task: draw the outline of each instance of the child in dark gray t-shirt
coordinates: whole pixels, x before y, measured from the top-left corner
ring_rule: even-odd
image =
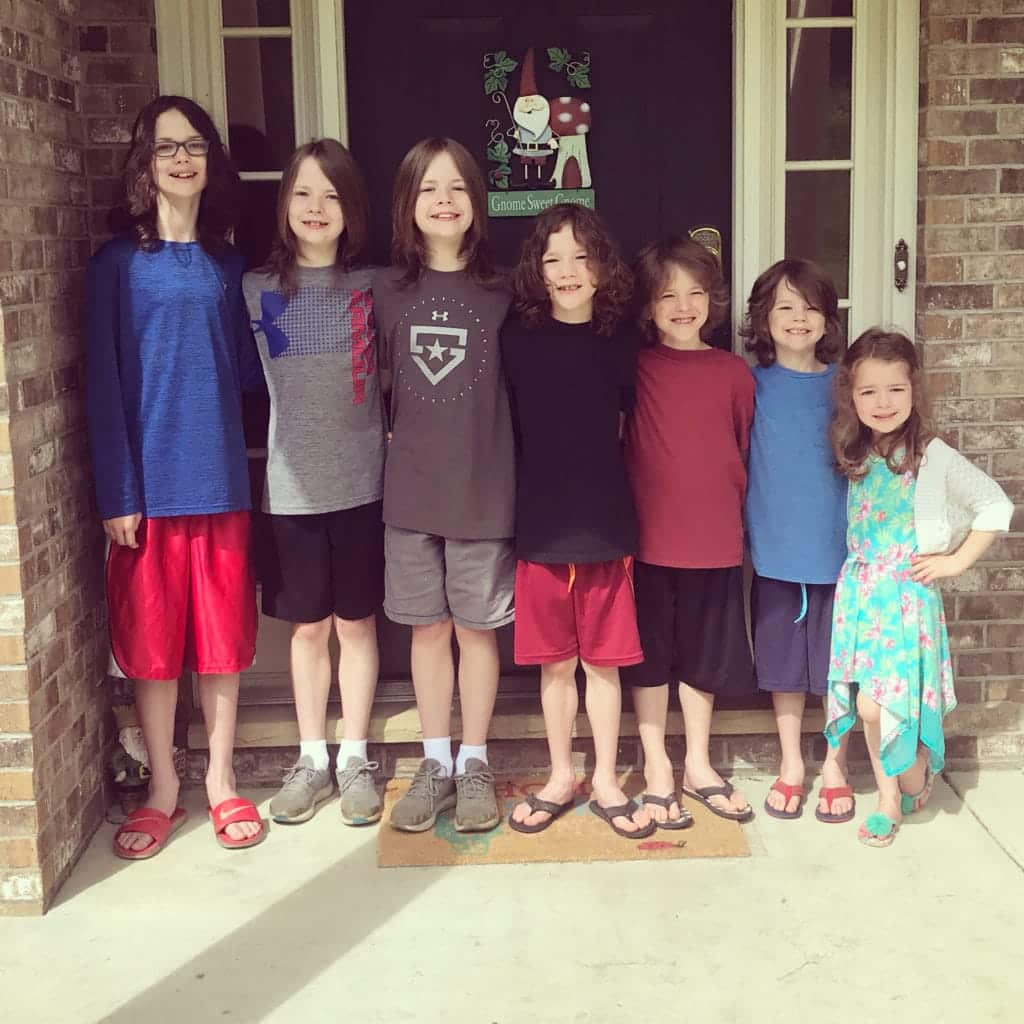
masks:
[[[269,807],[274,821],[292,823],[311,819],[318,803],[333,794],[326,740],[326,705],[332,679],[328,642],[333,629],[341,641],[339,678],[343,707],[343,733],[337,765],[342,821],[353,826],[378,820],[382,806],[376,763],[367,760],[367,736],[378,667],[375,614],[383,599],[383,525],[381,515],[385,438],[374,324],[371,271],[351,268],[367,237],[368,212],[365,186],[353,158],[339,142],[325,138],[297,149],[284,171],[278,202],[279,235],[267,266],[245,275],[243,287],[271,399],[263,507],[269,525],[260,559],[263,613],[293,623],[291,660],[301,753]]]
[[[514,454],[509,404],[500,368],[499,331],[511,299],[492,271],[486,245],[487,215],[485,187],[478,166],[464,147],[450,139],[426,139],[410,149],[397,173],[393,213],[393,266],[376,277],[374,291],[382,347],[391,376],[391,436],[384,482],[386,571],[384,608],[390,619],[412,626],[412,671],[424,743],[424,759],[408,792],[393,808],[389,824],[404,831],[428,831],[439,813],[454,806],[456,831],[487,831],[499,824],[493,777],[488,769],[486,742],[498,684],[499,666],[495,629],[512,621],[513,582]],[[453,628],[460,647],[459,686],[462,716],[462,746],[453,760],[450,722],[454,680],[451,640]]]

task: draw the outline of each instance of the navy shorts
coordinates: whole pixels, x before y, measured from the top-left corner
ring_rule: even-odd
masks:
[[[823,697],[827,691],[833,606],[835,591],[835,584],[806,584],[806,613],[801,617],[803,606],[802,584],[761,577],[755,574],[751,590],[751,617],[755,670],[758,687],[761,691],[805,693]]]
[[[619,670],[623,684],[633,686],[657,686],[679,681],[710,694],[739,696],[754,692],[751,656],[745,620],[742,567],[706,568],[678,568],[658,566],[637,561],[633,568],[639,632],[645,658],[644,663]]]
[[[384,528],[381,516],[382,502],[378,501],[348,509],[308,515],[268,515],[267,545],[261,559],[262,603],[264,614],[296,624],[319,622],[333,614],[342,619],[356,621],[372,615],[381,607],[384,591]]]

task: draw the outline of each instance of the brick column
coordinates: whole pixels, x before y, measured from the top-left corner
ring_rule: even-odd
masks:
[[[102,210],[90,221],[88,204],[109,205],[113,160],[108,146],[121,140],[139,105],[155,93],[155,61],[150,44],[152,3],[97,3],[89,0],[0,0],[0,290],[2,375],[0,379],[0,913],[40,913],[48,904],[103,817],[103,760],[110,734],[108,702],[102,683],[107,658],[102,579],[102,539],[92,500],[90,459],[85,441],[79,325],[83,269],[101,228]],[[145,91],[122,98],[117,94],[125,75]],[[102,55],[89,48],[100,28],[106,33]],[[92,114],[108,126],[96,131]]]
[[[920,197],[918,244],[918,328],[941,434],[999,481],[1018,505],[1024,502],[1024,82],[1024,0],[922,0]],[[951,723],[958,733],[949,743],[951,758],[990,763],[1024,757],[1024,568],[1024,518],[1019,507],[1012,534],[998,541],[984,561],[945,588],[961,709]]]

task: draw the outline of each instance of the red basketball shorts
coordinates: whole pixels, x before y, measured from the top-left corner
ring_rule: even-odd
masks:
[[[250,558],[250,517],[248,511],[143,519],[137,533],[138,549],[112,544],[105,569],[112,649],[116,662],[128,677],[138,679],[178,679],[184,665],[201,674],[231,674],[249,667],[254,659],[257,624],[255,585]]]
[[[523,665],[552,663],[578,656],[585,662],[601,667],[616,667],[640,663],[643,658],[638,632],[632,582],[632,558],[598,563],[573,565],[536,563],[519,560],[516,571],[514,655],[515,663]]]

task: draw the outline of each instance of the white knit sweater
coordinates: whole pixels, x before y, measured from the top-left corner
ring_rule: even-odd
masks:
[[[1014,509],[1013,504],[998,484],[956,450],[936,437],[927,445],[917,478],[914,507],[915,525],[919,554],[950,553],[958,549],[971,531],[1004,532],[1008,530]]]

